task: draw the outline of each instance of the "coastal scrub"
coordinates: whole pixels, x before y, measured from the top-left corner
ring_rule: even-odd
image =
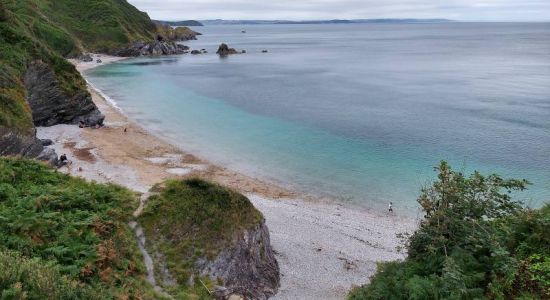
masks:
[[[144,266],[132,232],[127,224],[131,217],[131,212],[137,201],[135,194],[124,188],[113,185],[91,183],[59,173],[36,162],[24,160],[1,158],[0,163],[0,265],[5,265],[0,275],[0,289],[12,296],[22,292],[32,299],[44,299],[39,296],[50,293],[62,295],[58,299],[74,299],[87,298],[89,289],[94,298],[107,299],[128,297],[146,299],[160,299],[145,280]]]
[[[497,175],[484,176],[477,172],[468,177],[451,169],[444,161],[436,169],[439,173],[438,180],[430,187],[423,189],[418,201],[426,215],[418,230],[406,240],[408,255],[406,260],[378,264],[378,272],[371,278],[370,284],[354,290],[350,296],[350,300],[369,299],[550,299],[550,214],[550,204],[538,210],[523,209],[521,201],[514,199],[518,192],[526,189],[528,182],[524,180],[504,179]]]

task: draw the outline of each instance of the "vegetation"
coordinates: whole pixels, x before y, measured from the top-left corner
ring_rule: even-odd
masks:
[[[90,183],[58,173],[36,162],[11,159],[0,159],[0,270],[0,299],[91,299],[129,299],[156,299],[160,298],[145,281],[143,263],[132,232],[127,224],[130,219],[132,208],[137,202],[133,193],[119,186]]]
[[[418,201],[426,215],[419,228],[407,241],[408,256],[406,260],[379,264],[377,273],[371,278],[371,283],[350,293],[349,299],[523,299],[550,299],[550,204],[539,210],[524,210],[520,202],[512,198],[517,192],[524,190],[528,184],[525,180],[503,179],[497,175],[483,176],[477,172],[468,177],[452,169],[443,161],[437,169],[439,173],[438,180],[431,187],[423,189]]]
[[[146,13],[141,12],[124,0],[0,0],[0,127],[12,128],[24,134],[31,135],[33,127],[30,110],[25,100],[24,75],[29,63],[35,60],[40,60],[48,64],[54,71],[57,81],[69,98],[80,92],[85,92],[85,82],[72,64],[66,61],[63,57],[74,57],[85,51],[108,52],[128,46],[132,41],[139,40],[149,41],[154,39],[157,33],[157,25],[150,20]]]
[[[0,250],[0,283],[0,299],[94,299],[94,295],[102,295],[101,291],[85,286],[79,285],[77,281],[71,280],[66,276],[62,275],[57,265],[43,261],[39,258],[30,259],[22,257],[18,252],[10,251]]]
[[[253,228],[259,224],[263,217],[245,196],[216,184],[195,178],[191,179],[169,181],[162,187],[157,187],[160,193],[150,198],[143,214],[139,220],[148,239],[148,247],[152,253],[161,254],[170,273],[175,276],[178,285],[175,289],[175,293],[185,294],[188,289],[187,283],[191,277],[197,278],[194,269],[196,260],[203,257],[214,259],[219,253],[226,246],[245,229]],[[206,297],[202,283],[197,282],[194,292]],[[202,281],[208,284],[207,278]]]

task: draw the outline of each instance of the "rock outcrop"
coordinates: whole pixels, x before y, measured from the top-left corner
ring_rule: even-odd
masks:
[[[221,56],[226,56],[236,54],[238,54],[237,50],[233,49],[235,48],[230,48],[227,44],[223,43],[219,46],[219,47],[216,53]]]
[[[79,55],[78,59],[84,62],[92,62],[93,60],[92,56],[89,54],[84,54],[80,56]]]
[[[113,54],[124,57],[151,56],[168,55],[175,55],[184,54],[186,50],[189,50],[189,47],[171,41],[157,40],[153,42],[144,42],[142,41],[134,42],[130,47],[116,51]]]
[[[40,61],[34,61],[29,65],[24,77],[24,84],[27,91],[27,95],[26,99],[31,109],[33,121],[36,126],[50,126],[58,124],[76,124],[82,121],[88,126],[92,126],[103,123],[104,117],[100,112],[92,101],[91,96],[85,89],[78,90],[72,97],[67,96],[60,86],[53,72],[48,65]]]
[[[56,166],[58,163],[58,157],[55,151],[52,149],[43,147],[48,145],[48,142],[36,138],[36,134],[35,130],[29,134],[24,134],[16,130],[1,126],[0,127],[0,156],[18,156],[28,158],[35,158],[45,162],[52,166]]]
[[[235,294],[243,296],[246,299],[267,299],[272,296],[277,292],[279,285],[279,267],[270,244],[269,232],[264,220],[254,230],[245,230],[242,235],[236,238],[231,245],[220,252],[216,258],[212,260],[202,259],[198,260],[196,266],[199,271],[201,276],[207,276],[213,279],[221,279],[224,284],[224,292],[217,296],[220,298]]]
[[[25,134],[21,133],[16,130],[12,129],[2,126],[0,126],[0,156],[20,156],[33,158],[39,156],[43,150],[43,146],[41,141],[35,137],[35,132],[30,134]]]
[[[279,267],[270,243],[269,232],[263,216],[244,195],[219,185],[196,178],[168,181],[154,187],[154,193],[148,199],[142,215],[137,220],[143,227],[144,233],[147,237],[146,247],[155,262],[155,275],[159,282],[169,290],[185,289],[190,286],[195,286],[210,282],[215,284],[214,295],[217,299],[227,299],[235,295],[249,300],[267,299],[277,292],[280,282]]]

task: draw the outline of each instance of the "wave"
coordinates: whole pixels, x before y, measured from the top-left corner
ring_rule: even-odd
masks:
[[[123,110],[119,107],[117,102],[111,97],[91,83],[86,77],[85,80],[90,88],[94,90],[109,103],[110,107],[111,106],[121,113],[126,116],[126,115]]]

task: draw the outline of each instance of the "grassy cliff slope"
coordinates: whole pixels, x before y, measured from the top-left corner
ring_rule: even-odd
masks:
[[[137,202],[136,196],[131,192],[118,186],[89,183],[49,169],[36,162],[12,159],[0,159],[0,270],[0,298],[13,299],[115,299],[158,299],[159,297],[145,281],[145,268],[132,231],[128,225],[133,207]],[[11,297],[11,295],[24,294],[28,297]]]
[[[25,101],[25,89],[22,79],[29,63],[35,60],[41,60],[49,65],[54,72],[61,87],[69,98],[86,87],[84,81],[72,65],[64,60],[64,56],[79,54],[82,50],[93,51],[103,51],[128,45],[132,41],[138,39],[149,40],[154,38],[156,27],[145,13],[139,11],[125,1],[115,0],[91,1],[59,0],[54,1],[42,0],[0,0],[0,126],[16,129],[25,133],[30,133],[33,126],[29,108]]]
[[[5,129],[16,130],[18,134],[32,135],[34,127],[29,106],[25,100],[27,93],[23,80],[26,70],[31,62],[42,61],[54,72],[56,83],[69,100],[79,93],[87,93],[84,80],[72,65],[66,61],[63,57],[76,56],[83,52],[101,52],[110,53],[129,46],[134,41],[153,41],[158,33],[170,30],[166,28],[161,28],[150,20],[147,14],[136,9],[125,0],[0,0],[0,132],[5,132]]]

